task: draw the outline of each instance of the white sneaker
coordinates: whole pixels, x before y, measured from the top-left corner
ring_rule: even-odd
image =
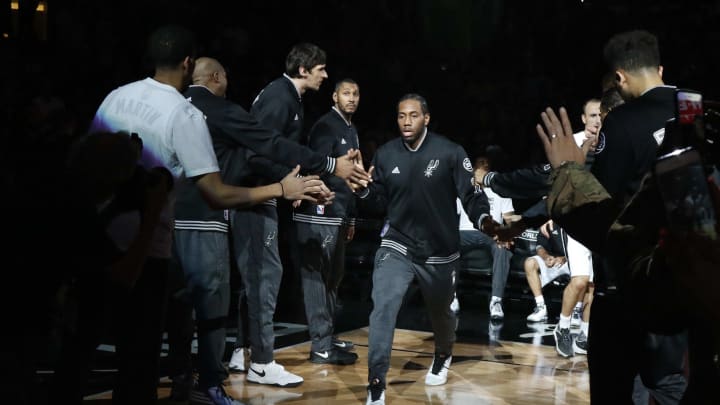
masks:
[[[447,381],[447,377],[449,368],[452,360],[452,356],[447,356],[443,355],[435,354],[433,361],[426,375],[425,382],[426,385],[444,385]]]
[[[503,326],[503,322],[496,322],[490,321],[492,322],[488,322],[488,338],[489,342],[496,342],[498,341],[500,336],[500,332]]]
[[[587,337],[582,330],[573,340],[573,352],[576,354],[580,354],[587,355],[587,345],[588,347]]]
[[[527,317],[527,321],[530,322],[546,322],[547,320],[547,310],[545,305],[541,305],[543,306],[536,306],[532,314],[531,314]]]
[[[231,359],[228,365],[228,368],[231,373],[241,373],[246,371],[245,354],[245,349],[241,347],[242,348],[236,348],[233,352]]]
[[[266,364],[251,363],[247,375],[247,381],[254,383],[272,385],[283,387],[295,387],[301,385],[304,381],[302,377],[289,372],[284,369],[285,368],[274,361]]]
[[[500,300],[492,300],[489,307],[490,311],[490,316],[491,320],[502,320],[504,317],[504,313],[502,308],[502,304]]]
[[[578,328],[581,326],[582,318],[582,309],[576,307],[575,309],[574,307],[571,316],[570,327],[573,328]]]
[[[450,310],[456,314],[460,311],[460,308],[459,301],[456,296],[454,298],[450,305]]]

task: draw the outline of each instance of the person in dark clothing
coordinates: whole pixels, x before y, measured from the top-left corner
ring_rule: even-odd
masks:
[[[330,206],[304,203],[295,209],[293,216],[298,247],[303,253],[299,258],[305,309],[311,341],[310,361],[314,363],[337,364],[345,365],[355,363],[358,354],[349,352],[353,347],[352,342],[341,340],[333,336],[335,319],[337,312],[338,289],[344,274],[345,244],[352,240],[354,232],[355,197],[352,191],[342,180],[325,175],[323,179],[336,195]],[[358,132],[351,120],[359,104],[360,96],[358,83],[351,79],[342,79],[336,83],[332,97],[334,106],[314,124],[309,134],[309,148],[332,156],[343,156],[350,150],[359,148]]]
[[[552,189],[548,197],[549,212],[555,221],[593,250],[602,254],[614,272],[615,289],[606,289],[595,297],[601,304],[602,313],[593,308],[593,322],[590,333],[591,371],[591,400],[600,403],[632,403],[634,377],[639,371],[643,382],[651,391],[655,400],[664,403],[718,403],[717,385],[720,380],[720,368],[717,363],[718,341],[717,328],[707,328],[707,318],[717,319],[717,311],[701,311],[686,302],[708,303],[707,289],[688,288],[687,279],[694,279],[696,283],[705,278],[697,270],[699,266],[710,264],[718,259],[707,259],[714,254],[689,255],[697,249],[686,249],[694,243],[707,247],[710,241],[701,241],[700,235],[681,241],[660,229],[667,229],[663,202],[652,177],[646,174],[637,193],[622,208],[593,176],[581,168],[584,158],[569,146],[569,127],[566,111],[560,108],[560,120],[550,108],[542,114],[545,130],[538,125],[538,131],[553,169]],[[675,379],[684,350],[678,355],[677,331],[689,326],[688,351],[689,383],[682,396],[670,396]],[[658,393],[657,386],[647,386],[648,381],[658,382],[666,388]],[[693,268],[691,277],[687,277],[686,266]],[[606,361],[596,357],[601,354],[612,358]],[[714,194],[718,194],[717,186],[710,184]],[[602,329],[598,329],[597,317],[601,318]],[[700,291],[704,297],[694,297]],[[720,201],[716,199],[716,207],[720,206]]]
[[[591,172],[610,195],[612,201],[622,207],[638,192],[641,180],[654,164],[659,146],[663,142],[665,122],[674,116],[674,87],[663,84],[657,39],[646,31],[632,31],[616,35],[608,41],[604,49],[606,62],[615,74],[616,86],[626,103],[615,108],[606,116],[599,137]],[[644,384],[658,400],[678,401],[686,388],[682,370],[686,346],[684,331],[676,336],[650,335],[632,309],[636,307],[632,290],[624,286],[622,271],[614,262],[613,254],[609,254],[596,269],[596,297],[591,312],[593,321],[588,341],[591,348],[588,359],[591,378],[591,399],[597,402],[628,400],[628,390],[632,390],[632,379],[624,373],[617,373],[617,361],[628,358],[651,359],[638,364],[639,368],[628,372],[640,372]],[[631,332],[621,337],[615,331],[619,328]],[[671,339],[672,345],[659,343]]]
[[[190,82],[195,64],[196,43],[194,34],[183,27],[169,25],[155,29],[148,39],[147,54],[154,66],[154,75],[119,87],[108,94],[98,108],[91,123],[90,132],[107,131],[123,131],[137,133],[143,144],[142,154],[139,160],[144,168],[164,167],[180,182],[188,181],[198,188],[208,204],[216,208],[245,207],[279,196],[314,199],[309,194],[324,192],[321,181],[315,176],[307,176],[299,181],[293,176],[287,176],[276,183],[257,187],[231,186],[223,182],[206,123],[203,114],[180,93]],[[113,402],[134,404],[152,402],[157,399],[158,370],[168,293],[168,278],[173,241],[175,187],[161,215],[161,221],[153,236],[153,245],[143,272],[134,287],[122,317],[126,323],[116,341],[118,364],[118,376],[113,394]],[[225,399],[227,395],[220,384],[201,387],[210,395]],[[135,218],[121,218],[117,227],[130,233],[135,225]]]
[[[258,332],[263,347],[253,348],[247,380],[263,384],[276,384],[274,375],[264,372],[264,364],[270,364],[273,358],[274,331],[270,309],[274,312],[283,275],[283,269],[296,269],[285,273],[293,286],[301,283],[297,264],[299,255],[295,253],[298,248],[293,237],[292,205],[282,203],[258,207],[252,211],[236,211],[233,216],[233,222],[252,231],[235,233],[236,245],[255,247],[242,257],[238,257],[238,266],[252,266],[258,268],[257,285],[263,288],[259,296],[265,309],[258,322],[261,328]],[[317,91],[327,77],[325,52],[315,44],[301,43],[292,47],[286,58],[284,75],[271,82],[261,91],[253,102],[250,112],[261,125],[278,132],[291,141],[303,144],[304,110],[302,98],[307,91]],[[271,181],[283,170],[283,165],[275,164],[268,159],[257,154],[251,154],[247,161],[260,185]],[[297,289],[290,289],[285,299],[299,304],[301,292]],[[292,376],[293,384],[302,383],[302,377]],[[370,176],[356,176],[359,181],[368,181]],[[355,157],[359,158],[358,151],[351,151]],[[283,377],[280,384],[285,385]]]
[[[64,182],[64,192],[52,205],[64,213],[54,218],[47,234],[62,232],[54,237],[50,257],[63,259],[70,295],[76,299],[76,320],[74,326],[66,328],[52,390],[55,398],[63,403],[82,404],[95,350],[106,332],[111,331],[117,332],[125,325],[126,307],[137,290],[135,286],[142,282],[144,267],[154,259],[148,257],[152,239],[160,219],[160,213],[167,200],[171,184],[156,170],[148,171],[137,165],[140,150],[127,133],[100,132],[84,138],[72,149]],[[138,218],[133,238],[127,239],[120,237],[116,231],[116,220],[126,217]]]
[[[306,143],[302,134],[304,122],[304,110],[302,102],[303,95],[309,90],[318,91],[322,83],[328,76],[326,69],[326,53],[316,45],[308,43],[302,43],[293,46],[286,58],[285,69],[283,76],[269,83],[258,95],[253,102],[250,111],[259,122],[269,128],[276,129],[289,139],[298,143]]]
[[[385,210],[387,220],[374,264],[372,297],[373,305],[369,326],[368,391],[367,404],[384,404],[386,381],[397,315],[405,293],[412,280],[417,278],[429,311],[435,337],[435,356],[425,379],[427,385],[445,385],[452,357],[452,349],[454,340],[455,314],[450,310],[455,288],[455,278],[459,256],[459,233],[456,214],[456,198],[459,197],[470,220],[482,231],[491,226],[488,201],[482,190],[473,188],[473,167],[462,147],[426,129],[431,117],[426,100],[418,94],[406,94],[398,102],[397,121],[401,137],[388,142],[376,151],[371,169],[375,181],[359,193],[363,203]]]
[[[221,382],[228,376],[222,363],[225,339],[224,319],[229,309],[229,284],[230,252],[228,242],[228,212],[221,210],[213,210],[203,199],[199,189],[190,182],[180,184],[176,206],[175,232],[177,251],[199,319],[197,328],[207,344],[200,343],[200,378],[202,385]],[[197,59],[192,84],[184,94],[205,115],[224,183],[236,185],[249,185],[255,182],[255,178],[247,163],[246,156],[251,150],[260,153],[289,167],[296,165],[307,173],[336,173],[348,177],[355,172],[356,167],[349,156],[333,157],[318,153],[284,138],[277,132],[263,127],[241,107],[224,98],[228,84],[225,70],[217,60],[205,57]],[[256,304],[263,294],[257,292],[256,267],[244,265],[239,266],[249,299],[251,322],[266,312],[259,310]],[[176,341],[186,358],[189,352],[188,337],[181,333]],[[255,344],[257,355],[264,353],[256,336],[258,328],[251,323],[250,340]],[[180,302],[177,316],[189,321],[191,309]],[[246,247],[236,247],[235,254],[240,255],[248,254]],[[191,370],[174,370],[181,377]],[[282,366],[272,364],[279,374],[283,374]],[[271,320],[274,311],[269,311],[265,316]],[[217,314],[209,317],[206,313]],[[183,328],[186,332],[192,328]]]

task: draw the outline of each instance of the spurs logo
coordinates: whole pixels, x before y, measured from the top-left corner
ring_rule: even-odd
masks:
[[[433,173],[437,168],[439,164],[439,160],[437,159],[433,159],[431,160],[430,160],[427,167],[424,172],[425,177],[431,177]]]
[[[464,169],[471,173],[473,173],[473,170],[472,165],[469,159],[469,158],[465,157],[463,161],[463,165]]]
[[[327,235],[324,239],[321,246],[323,248],[327,247],[328,244],[332,242],[333,238],[331,235]]]
[[[267,247],[268,247],[273,243],[271,242],[275,239],[276,233],[275,231],[274,231],[267,235],[264,245]]]

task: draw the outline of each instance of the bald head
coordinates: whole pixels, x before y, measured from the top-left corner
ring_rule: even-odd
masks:
[[[195,67],[192,78],[193,84],[205,86],[218,96],[224,97],[227,89],[227,78],[225,69],[216,59],[208,57],[200,57],[195,62]]]

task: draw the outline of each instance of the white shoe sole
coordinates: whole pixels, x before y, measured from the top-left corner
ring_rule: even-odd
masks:
[[[585,350],[579,347],[573,341],[573,350],[575,354],[587,355],[587,350]]]
[[[443,385],[447,383],[447,378],[443,378],[433,375],[426,375],[425,381],[425,385],[432,386],[436,386]]]
[[[303,380],[296,382],[290,382],[283,384],[276,382],[266,380],[261,376],[257,376],[257,374],[253,372],[248,372],[246,379],[249,382],[256,384],[268,385],[282,387],[286,387],[290,388],[299,386],[305,381]]]

